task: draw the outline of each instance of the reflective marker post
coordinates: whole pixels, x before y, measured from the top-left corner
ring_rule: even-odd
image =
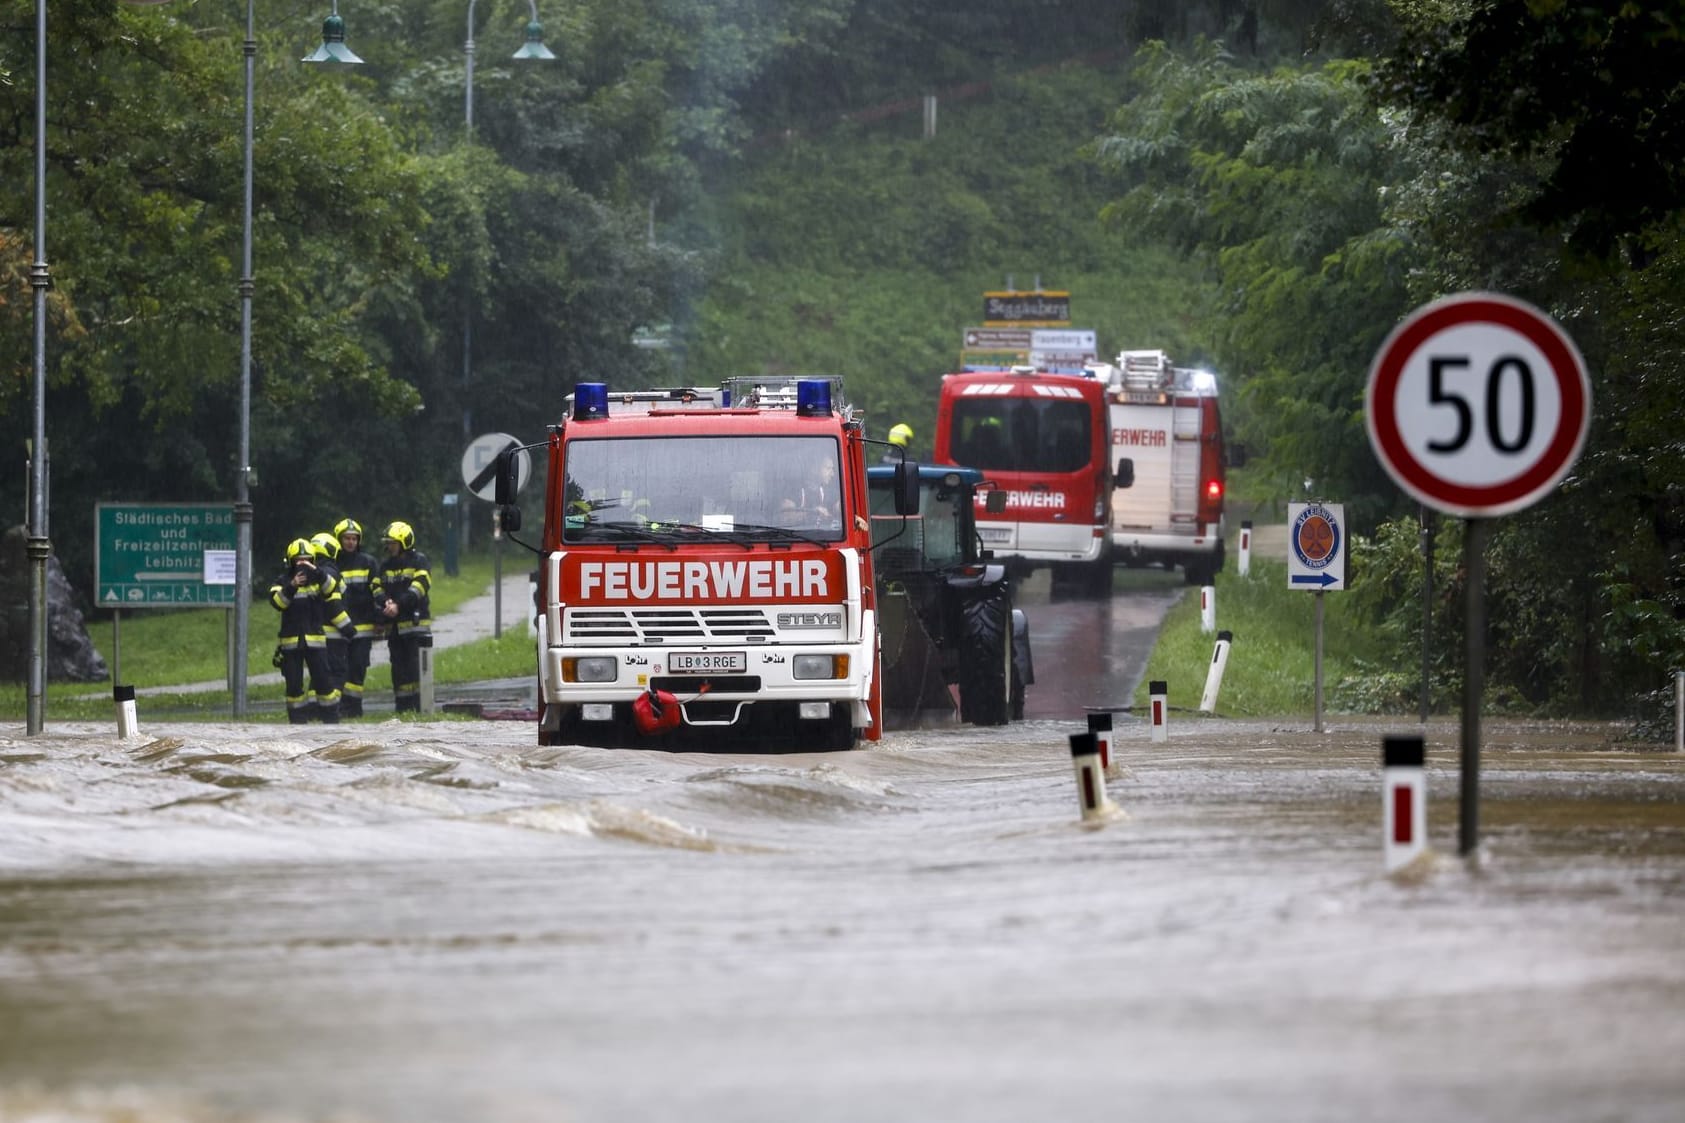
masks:
[[[1069,734],[1069,741],[1078,787],[1079,800],[1083,821],[1103,818],[1107,805],[1104,774],[1101,767],[1096,735],[1092,733]]]
[[[1426,801],[1423,768],[1425,761],[1424,740],[1419,736],[1387,736],[1383,740],[1383,830],[1385,872],[1392,873],[1412,861],[1426,849]]]
[[[125,740],[138,736],[138,721],[135,688],[131,685],[113,685],[113,695],[117,713],[118,735],[120,739]]]
[[[1232,632],[1222,631],[1217,634],[1213,657],[1209,669],[1204,692],[1200,706],[1200,710],[1207,713],[1214,712],[1232,642]]]
[[[1242,577],[1249,577],[1252,539],[1252,523],[1249,519],[1241,523],[1238,541],[1238,574]]]
[[[1112,770],[1111,753],[1113,737],[1113,721],[1111,713],[1092,713],[1087,716],[1088,731],[1095,736],[1102,769],[1110,776]]]
[[[1151,741],[1155,743],[1165,743],[1168,739],[1167,681],[1154,679],[1149,685],[1150,709]]]

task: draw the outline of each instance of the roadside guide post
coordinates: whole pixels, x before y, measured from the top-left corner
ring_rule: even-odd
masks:
[[[1675,752],[1685,752],[1685,671],[1675,671],[1675,709],[1676,723]]]
[[[1346,586],[1346,540],[1343,505],[1318,502],[1288,504],[1288,588],[1309,590],[1315,594],[1314,699],[1314,732],[1323,733],[1323,681],[1324,592],[1343,590]]]
[[[1094,732],[1070,734],[1068,739],[1075,769],[1082,820],[1089,821],[1106,818],[1109,809],[1103,769],[1101,765],[1097,738]]]
[[[1091,713],[1087,715],[1087,730],[1095,736],[1102,771],[1108,776],[1113,775],[1111,752],[1113,741],[1113,722],[1111,713]]]
[[[1168,688],[1166,680],[1152,680],[1149,686],[1150,712],[1150,740],[1154,743],[1166,743],[1168,739]]]
[[[1371,364],[1365,398],[1365,424],[1377,459],[1399,487],[1422,504],[1465,519],[1466,618],[1459,831],[1459,853],[1467,857],[1477,850],[1480,712],[1484,656],[1484,551],[1493,518],[1523,510],[1554,490],[1579,458],[1591,420],[1591,387],[1585,363],[1573,341],[1554,320],[1530,304],[1499,293],[1471,292],[1452,295],[1418,308],[1389,334]]]
[[[1407,865],[1426,850],[1426,790],[1423,770],[1425,762],[1424,740],[1420,735],[1388,736],[1383,739],[1383,846],[1385,871],[1390,874]]]
[[[1208,674],[1199,710],[1208,713],[1214,712],[1233,638],[1231,632],[1225,630],[1217,633],[1212,660],[1208,667]]]
[[[1252,520],[1242,520],[1238,541],[1238,575],[1242,577],[1249,577],[1251,556],[1252,536]]]

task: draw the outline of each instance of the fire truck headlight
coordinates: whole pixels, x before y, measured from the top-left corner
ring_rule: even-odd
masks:
[[[794,656],[792,660],[792,678],[799,680],[830,679],[842,679],[848,676],[849,656],[841,654],[807,654]]]
[[[612,657],[586,657],[564,658],[562,662],[562,676],[564,682],[602,683],[615,681],[617,676],[617,660]]]

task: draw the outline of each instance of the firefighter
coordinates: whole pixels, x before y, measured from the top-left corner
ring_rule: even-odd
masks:
[[[285,551],[286,571],[270,589],[270,601],[280,614],[277,653],[284,680],[286,705],[290,724],[305,724],[313,719],[328,723],[338,723],[339,690],[334,686],[326,650],[324,602],[329,593],[337,599],[337,589],[319,569],[307,539],[299,538],[290,542]],[[305,692],[306,671],[309,677],[310,695]]]
[[[783,526],[832,527],[838,524],[837,514],[840,509],[840,496],[837,481],[836,457],[828,452],[820,455],[811,465],[800,486],[781,500],[780,518]]]
[[[911,442],[914,437],[914,430],[906,423],[898,423],[889,430],[887,440],[894,447],[886,451],[881,459],[881,463],[893,465],[898,464],[911,455]]]
[[[347,673],[347,649],[349,641],[355,636],[355,628],[345,608],[343,599],[344,579],[337,563],[340,547],[338,539],[330,532],[320,532],[309,539],[311,551],[317,566],[323,575],[323,588],[330,591],[323,599],[324,631],[329,666],[335,690],[340,693],[340,714],[344,717],[344,689]]]
[[[372,601],[378,618],[387,627],[388,647],[396,712],[420,712],[420,649],[431,644],[430,583],[429,563],[426,555],[415,549],[414,529],[407,522],[395,521],[388,525],[381,538],[385,554],[371,582]]]
[[[342,688],[341,715],[347,719],[363,716],[363,698],[366,678],[378,625],[372,598],[371,582],[378,566],[377,560],[362,548],[362,528],[356,520],[346,517],[336,523],[333,532],[340,545],[337,563],[344,585],[342,602],[356,632],[346,644],[345,680]]]

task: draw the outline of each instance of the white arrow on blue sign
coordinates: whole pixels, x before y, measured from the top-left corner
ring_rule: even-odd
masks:
[[[1345,586],[1346,533],[1344,528],[1343,505],[1311,502],[1288,504],[1288,562],[1289,588],[1319,592],[1343,590]]]

